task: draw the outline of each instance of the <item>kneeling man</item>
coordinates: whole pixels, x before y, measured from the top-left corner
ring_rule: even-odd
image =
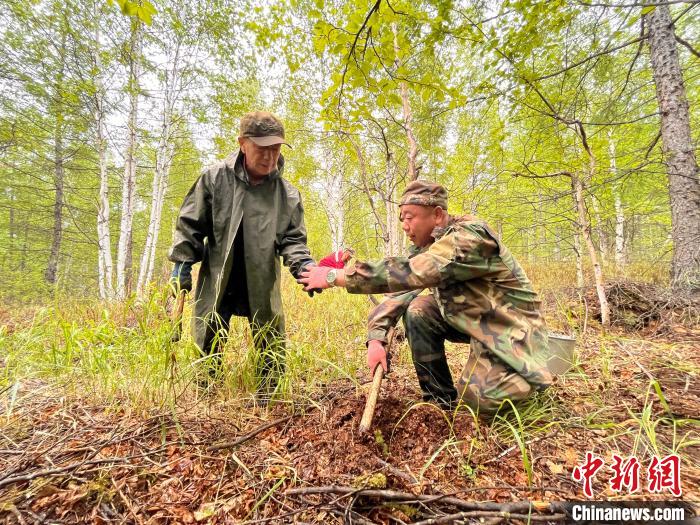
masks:
[[[547,333],[539,299],[524,271],[486,223],[473,216],[451,217],[447,212],[447,191],[438,184],[415,180],[408,185],[400,201],[402,228],[414,245],[409,257],[390,257],[379,261],[357,262],[345,270],[314,266],[302,273],[298,282],[305,285],[305,290],[335,286],[345,287],[349,293],[393,293],[374,309],[369,316],[368,363],[372,372],[379,364],[387,371],[386,351],[387,332],[402,317],[424,400],[434,402],[448,410],[462,401],[481,414],[494,414],[505,400],[519,401],[550,385],[554,379],[547,366],[550,355]],[[455,389],[445,354],[445,340],[470,343],[470,355]],[[418,295],[428,287],[430,295]]]

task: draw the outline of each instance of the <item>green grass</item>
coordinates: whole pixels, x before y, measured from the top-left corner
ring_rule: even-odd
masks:
[[[191,304],[185,306],[182,340],[171,343],[173,328],[166,306],[168,299],[166,292],[157,292],[143,300],[111,305],[93,301],[58,298],[52,305],[19,312],[17,326],[0,328],[0,358],[4,365],[0,370],[0,390],[34,381],[57,385],[67,395],[89,396],[96,402],[108,403],[114,401],[139,407],[168,405],[178,398],[197,394],[196,381],[206,373],[206,358],[201,357],[191,338],[189,327]],[[365,322],[369,301],[363,296],[352,296],[340,290],[331,290],[310,298],[289,279],[285,279],[284,300],[287,317],[286,372],[279,386],[281,401],[307,396],[319,386],[341,377],[354,380],[358,369],[364,361]],[[233,317],[229,336],[222,348],[224,364],[220,392],[224,397],[247,397],[255,391],[257,358],[247,320]]]
[[[185,307],[182,340],[171,343],[173,328],[166,305],[168,297],[165,291],[152,293],[146,300],[107,305],[98,301],[60,297],[47,306],[20,309],[12,313],[12,323],[0,327],[0,392],[4,392],[2,420],[12,425],[13,413],[25,397],[41,393],[86,399],[100,407],[138,411],[156,407],[176,413],[178,407],[191,406],[204,396],[195,384],[207,374],[207,359],[201,357],[190,336],[191,303]],[[455,461],[463,475],[476,481],[483,468],[473,458],[495,443],[497,451],[514,446],[529,484],[540,466],[532,453],[533,443],[556,430],[575,435],[584,432],[596,438],[596,450],[626,451],[644,457],[672,453],[687,454],[700,444],[698,420],[674,418],[661,386],[642,375],[633,382],[619,380],[620,370],[636,369],[635,359],[663,354],[665,368],[697,376],[700,371],[666,343],[615,334],[600,335],[592,327],[579,339],[576,366],[552,388],[512,408],[488,423],[471,413],[474,433],[465,440],[456,427],[458,414],[443,413],[450,430],[421,467],[419,477],[425,477],[433,464]],[[366,297],[351,295],[342,290],[329,290],[313,298],[307,297],[287,275],[282,286],[287,329],[286,366],[277,397],[280,403],[314,404],[314,393],[339,378],[359,387],[357,377],[365,374],[365,321],[371,305]],[[246,319],[234,318],[223,350],[223,366],[216,397],[234,408],[251,398],[256,388],[257,355]],[[554,315],[572,332],[581,327],[583,315],[571,315],[564,298],[557,300]],[[398,347],[393,362],[394,369],[415,379],[407,343]],[[458,370],[466,354],[463,347],[447,346]],[[396,426],[419,405],[418,399],[401,417]],[[262,506],[272,492],[263,492],[258,503]],[[638,354],[620,351],[620,345],[627,345]],[[251,472],[235,454],[232,460]],[[587,407],[583,413],[572,410],[580,405]]]

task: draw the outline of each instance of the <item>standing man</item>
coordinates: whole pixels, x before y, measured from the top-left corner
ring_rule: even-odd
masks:
[[[247,317],[259,355],[257,395],[260,401],[266,402],[275,391],[280,376],[284,370],[285,353],[284,338],[284,319],[280,289],[281,284],[280,255],[296,279],[304,268],[314,264],[308,248],[302,203],[299,191],[283,178],[284,159],[281,154],[281,145],[286,144],[283,124],[270,112],[252,112],[243,117],[240,124],[239,150],[204,171],[189,191],[180,210],[169,258],[175,265],[172,277],[173,284],[183,290],[192,290],[191,264],[201,262],[196,288],[193,321],[194,340],[204,356],[212,356],[214,373],[218,370],[221,358],[220,346],[227,333],[231,315]]]
[[[505,400],[520,401],[554,382],[547,363],[551,356],[540,301],[524,271],[486,223],[472,216],[454,217],[447,214],[447,192],[441,185],[423,181],[414,181],[408,185],[400,202],[402,228],[414,245],[412,256],[386,258],[380,261],[357,262],[346,270],[315,267],[302,272],[299,281],[306,289],[336,286],[346,287],[349,293],[379,293],[398,292],[384,299],[370,314],[367,359],[372,373],[377,365],[387,370],[386,352],[387,332],[402,316],[423,398],[451,410],[460,400],[481,414],[495,414]],[[445,354],[445,340],[470,343],[470,355],[455,389]],[[432,292],[428,295],[418,295],[425,287]]]

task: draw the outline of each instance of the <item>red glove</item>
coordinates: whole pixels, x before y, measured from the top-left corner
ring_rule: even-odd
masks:
[[[340,269],[344,269],[345,263],[353,256],[349,250],[343,250],[341,249],[326,256],[319,261],[318,266]]]
[[[377,366],[381,364],[382,368],[386,374],[388,372],[387,353],[382,342],[378,340],[371,340],[368,345],[367,354],[367,363],[373,376]]]

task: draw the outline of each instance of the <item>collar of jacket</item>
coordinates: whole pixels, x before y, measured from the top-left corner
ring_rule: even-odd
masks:
[[[448,216],[448,223],[444,226],[439,226],[435,227],[431,233],[431,235],[435,241],[439,240],[442,237],[453,227],[457,220],[457,218],[452,215]]]
[[[431,233],[431,237],[436,241],[446,234],[453,226],[457,220],[457,218],[449,215],[448,224],[443,227],[435,227]],[[429,249],[430,244],[422,248],[416,246],[416,245],[411,244],[408,249],[409,257],[410,258]]]
[[[243,161],[244,156],[239,149],[226,157],[224,160],[226,167],[240,180],[246,184],[250,184],[248,175],[245,169]],[[277,170],[267,176],[267,180],[273,180],[281,177],[283,172],[285,161],[283,155],[280,155],[277,165]]]

